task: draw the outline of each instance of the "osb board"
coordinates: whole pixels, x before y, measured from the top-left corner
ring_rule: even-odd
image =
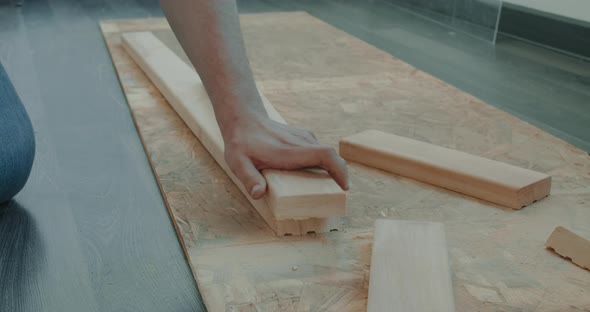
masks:
[[[304,13],[297,12],[241,16],[245,39],[256,78],[265,94],[290,124],[314,131],[320,141],[336,147],[339,138],[373,128],[480,155],[553,175],[552,196],[519,211],[504,208],[360,165],[350,163],[351,189],[348,193],[348,216],[345,231],[304,237],[276,237],[139,69],[120,47],[120,32],[153,30],[176,51],[180,50],[163,19],[102,21],[101,27],[143,143],[205,302],[210,311],[329,311],[365,311],[366,304],[373,222],[377,218],[444,222],[450,255],[457,311],[575,311],[590,309],[590,274],[546,250],[542,244],[558,224],[590,237],[590,156],[572,146],[428,75],[379,50]]]

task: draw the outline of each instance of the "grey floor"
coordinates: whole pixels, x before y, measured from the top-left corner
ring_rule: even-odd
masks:
[[[0,60],[4,65],[31,116],[36,131],[37,157],[29,183],[9,206],[0,211],[0,311],[200,311],[204,309],[143,150],[96,22],[104,18],[162,16],[156,0],[26,0],[23,8],[0,4]],[[590,64],[579,60],[507,38],[500,37],[496,46],[450,30],[379,2],[322,0],[312,1],[249,0],[240,2],[242,12],[304,10],[340,28],[453,85],[550,132],[590,152]]]

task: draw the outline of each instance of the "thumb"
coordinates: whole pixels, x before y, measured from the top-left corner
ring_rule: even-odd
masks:
[[[265,194],[266,190],[266,182],[264,178],[261,174],[256,168],[248,157],[244,156],[238,159],[234,164],[232,170],[237,177],[248,192],[254,199],[259,199]]]

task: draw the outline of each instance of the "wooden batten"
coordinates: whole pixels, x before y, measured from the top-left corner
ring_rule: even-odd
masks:
[[[423,312],[455,312],[454,297],[444,227],[441,223],[388,220],[383,219],[375,221],[375,227],[371,260],[369,290],[367,312],[381,312],[385,311],[396,312],[418,311]]]
[[[268,183],[268,194],[264,199],[256,200],[252,198],[229,168],[224,158],[224,143],[209,98],[201,81],[194,69],[184,62],[150,32],[134,32],[122,34],[123,46],[183,120],[262,217],[278,235],[292,234],[297,235],[313,232],[320,233],[339,228],[339,221],[326,219],[332,216],[342,216],[346,214],[345,194],[331,177],[322,172],[314,172],[310,170],[293,171],[275,170],[266,170],[262,172]],[[276,121],[284,123],[285,121],[269,102],[262,96],[265,107],[269,116]]]
[[[443,147],[375,130],[369,130],[341,139],[339,146],[340,154],[343,158],[400,175],[438,186],[515,209],[519,209],[545,197],[549,195],[551,186],[551,177],[545,174]]]

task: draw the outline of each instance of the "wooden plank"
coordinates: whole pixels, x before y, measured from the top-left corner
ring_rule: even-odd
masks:
[[[567,258],[580,267],[590,270],[590,241],[558,225],[552,233],[545,244],[546,247],[555,251],[555,252],[563,257]]]
[[[551,177],[545,174],[439,146],[375,130],[368,130],[345,138],[340,141],[340,154],[343,158],[448,189],[515,209],[519,209],[549,195],[551,186]]]
[[[337,226],[327,224],[326,220],[311,220],[310,217],[324,218],[346,214],[345,194],[329,175],[308,170],[294,171],[268,170],[263,173],[267,180],[269,195],[264,199],[256,200],[252,198],[229,168],[224,159],[224,145],[222,136],[215,119],[214,112],[205,89],[196,72],[180,59],[150,32],[123,33],[123,42],[126,50],[152,81],[188,126],[259,213],[277,234],[282,235],[287,234],[298,235],[310,232],[325,232],[337,228]],[[285,121],[263,96],[265,107],[271,119],[284,123]]]
[[[369,290],[367,312],[381,312],[385,311],[398,312],[410,311],[433,312],[446,312],[455,311],[451,274],[450,272],[444,227],[442,223],[403,221],[381,219],[375,221],[375,228],[371,261]]]

